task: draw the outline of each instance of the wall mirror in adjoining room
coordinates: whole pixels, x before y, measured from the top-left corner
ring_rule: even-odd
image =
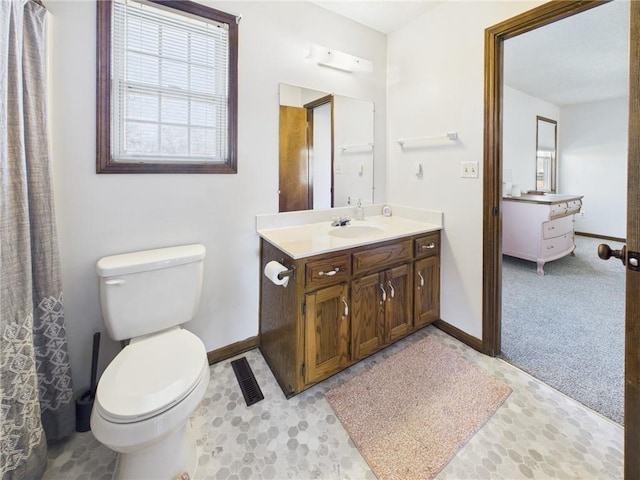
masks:
[[[557,189],[556,186],[556,173],[557,169],[556,165],[557,149],[557,121],[539,116],[536,116],[536,190],[544,192],[555,193]]]
[[[363,205],[374,203],[374,105],[372,101],[354,98],[286,84],[280,84],[279,139],[279,212],[357,205],[359,200]]]

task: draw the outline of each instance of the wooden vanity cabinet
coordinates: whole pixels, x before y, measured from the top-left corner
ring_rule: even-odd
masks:
[[[375,273],[353,280],[351,289],[352,293],[352,311],[351,338],[353,358],[358,359],[368,356],[381,348],[385,343],[385,311],[386,297],[379,273]]]
[[[349,292],[347,284],[341,283],[305,295],[305,334],[306,338],[305,347],[304,375],[306,384],[313,384],[343,369],[349,362],[349,315],[348,302]]]
[[[260,349],[287,398],[294,395],[435,320],[439,318],[439,255],[440,231],[293,260],[266,240],[261,239],[261,272],[269,261],[276,260],[296,271],[286,288],[276,286],[261,274],[260,323]]]
[[[385,271],[380,274],[382,282],[381,283],[386,291],[386,302],[384,302],[385,318],[385,342],[388,343],[405,336],[412,329],[412,306],[411,304],[413,296],[412,291],[413,284],[412,280],[413,264],[404,264],[399,266]]]
[[[358,360],[372,354],[383,346],[406,335],[412,328],[411,306],[412,292],[412,264],[406,264],[378,273],[371,274],[352,280],[352,297],[353,309],[351,326],[352,332],[353,360]]]
[[[416,261],[414,267],[414,319],[413,317],[414,328],[420,328],[440,319],[440,282],[439,233],[426,236],[415,239],[415,253]]]
[[[414,297],[414,328],[420,328],[440,319],[440,301],[439,297],[440,287],[440,265],[438,257],[433,256],[415,261],[415,267],[414,282],[415,286]]]

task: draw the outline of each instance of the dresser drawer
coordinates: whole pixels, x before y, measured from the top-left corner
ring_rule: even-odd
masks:
[[[364,249],[357,252],[352,255],[353,265],[353,274],[355,275],[376,270],[380,270],[386,267],[404,261],[412,260],[412,239],[405,240],[387,244],[382,246]]]
[[[565,215],[567,211],[567,203],[565,202],[560,202],[562,203],[558,203],[550,205],[550,217],[552,218]]]
[[[347,281],[350,275],[350,254],[342,254],[340,255],[332,256],[308,262],[305,266],[305,285],[307,289],[325,286]]]
[[[549,239],[573,232],[574,228],[573,226],[574,222],[573,216],[564,216],[566,217],[559,218],[546,222],[542,223],[543,233],[543,239]]]
[[[580,199],[576,199],[578,200],[574,200],[567,202],[567,213],[572,214],[578,213],[580,211],[582,202]]]
[[[414,239],[414,254],[416,258],[420,258],[434,255],[438,255],[440,251],[439,233],[435,233]]]
[[[540,258],[544,259],[549,258],[558,258],[572,252],[575,246],[573,232],[567,234],[546,240],[542,240],[541,245]]]

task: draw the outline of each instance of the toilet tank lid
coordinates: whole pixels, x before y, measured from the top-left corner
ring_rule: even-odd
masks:
[[[166,268],[178,265],[190,263],[202,260],[205,256],[205,247],[200,244],[186,245],[162,248],[121,254],[114,255],[101,258],[97,263],[96,268],[97,274],[101,277],[106,277],[129,274]]]

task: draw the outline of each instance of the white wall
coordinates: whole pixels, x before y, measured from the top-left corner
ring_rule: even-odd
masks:
[[[258,334],[259,239],[255,232],[255,215],[278,211],[278,87],[281,82],[373,100],[376,104],[376,140],[382,153],[385,149],[386,36],[306,2],[214,2],[210,5],[233,14],[241,14],[239,56],[239,151],[237,175],[95,174],[96,1],[49,0],[50,110],[55,195],[69,345],[75,389],[89,384],[92,333],[103,330],[101,370],[114,356],[119,346],[105,335],[100,311],[95,263],[103,255],[194,242],[203,243],[207,249],[203,298],[198,316],[185,326],[201,337],[208,352]],[[309,41],[373,60],[373,74],[350,74],[319,66],[304,59]],[[377,169],[384,171],[384,157],[379,155]],[[384,200],[384,182],[376,190]]]
[[[576,216],[575,230],[579,232],[626,238],[626,200],[628,128],[628,97],[570,106],[561,108],[562,127],[559,131],[559,141],[561,148],[559,154],[559,185],[561,192],[583,194],[583,216]]]
[[[401,29],[389,35],[388,124],[389,139],[387,171],[389,199],[395,203],[444,211],[444,226],[442,246],[442,269],[441,318],[450,324],[478,338],[482,335],[482,203],[483,115],[484,29],[533,7],[542,2],[443,2]],[[454,143],[445,141],[422,148],[400,148],[394,141],[399,138],[439,134],[448,131],[457,131],[460,139]],[[477,179],[460,179],[460,161],[478,161],[481,176]],[[419,179],[414,173],[415,161],[423,161],[424,177]]]
[[[507,182],[511,173],[511,183],[519,185],[521,191],[536,190],[536,116],[541,116],[558,121],[558,133],[563,126],[564,122],[560,122],[560,107],[537,98],[515,89],[505,86],[503,97],[503,180]]]

